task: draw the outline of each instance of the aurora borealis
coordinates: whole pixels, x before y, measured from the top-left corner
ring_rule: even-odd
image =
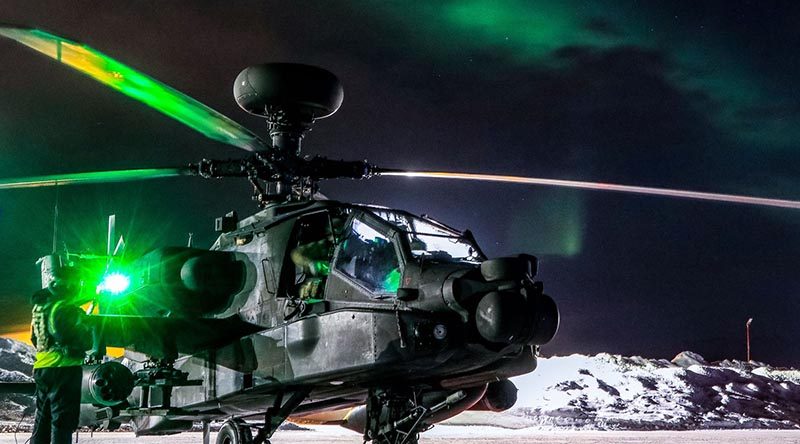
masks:
[[[598,53],[632,47],[663,58],[665,78],[675,87],[687,92],[692,105],[709,114],[716,124],[724,127],[738,137],[780,148],[789,148],[792,137],[800,136],[800,119],[792,113],[795,102],[772,83],[787,73],[763,71],[767,61],[761,46],[749,38],[747,31],[760,33],[760,40],[789,48],[789,42],[769,35],[776,29],[745,29],[759,26],[772,27],[782,24],[757,21],[761,17],[784,21],[779,5],[775,3],[761,5],[700,3],[693,7],[676,5],[645,5],[628,1],[608,0],[595,2],[543,0],[532,1],[448,0],[409,10],[391,1],[383,7],[383,14],[400,19],[410,35],[431,52],[450,56],[458,54],[492,55],[510,66],[560,70],[570,63],[570,55],[585,51]]]
[[[339,113],[317,123],[304,142],[305,153],[348,159],[368,159],[379,166],[420,170],[442,170],[617,183],[797,200],[800,196],[800,61],[799,6],[792,2],[708,1],[693,2],[466,0],[427,2],[333,1],[294,6],[284,2],[245,0],[234,6],[208,1],[179,4],[78,1],[70,9],[50,1],[8,0],[3,21],[44,29],[75,39],[206,104],[263,137],[264,123],[240,111],[231,95],[233,78],[246,66],[275,60],[321,65],[340,76],[346,93]],[[753,316],[753,358],[776,364],[797,364],[800,303],[800,214],[796,211],[509,184],[440,182],[419,178],[377,178],[362,182],[323,182],[323,192],[331,198],[390,206],[428,214],[460,229],[470,228],[490,257],[527,252],[541,257],[540,278],[563,312],[562,330],[544,354],[601,351],[669,358],[687,348],[712,359],[743,356],[744,321]],[[177,166],[207,158],[232,158],[244,153],[207,139],[176,121],[10,41],[2,40],[0,54],[0,178]],[[74,251],[103,249],[107,214],[114,212],[132,253],[163,245],[185,245],[190,232],[199,247],[213,242],[213,219],[235,209],[243,216],[255,210],[247,182],[172,178],[138,183],[59,187],[60,241]],[[27,323],[27,298],[39,282],[34,260],[51,249],[55,189],[0,190],[0,299],[8,309],[0,315],[0,325],[10,328]]]

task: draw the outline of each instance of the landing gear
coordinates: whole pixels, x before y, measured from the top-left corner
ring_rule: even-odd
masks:
[[[431,427],[427,421],[432,419],[433,415],[453,405],[466,398],[467,394],[463,391],[456,392],[448,396],[442,401],[432,406],[428,407],[423,404],[415,392],[405,389],[372,389],[369,394],[366,407],[366,423],[364,441],[372,440],[374,444],[418,444],[419,433],[426,431]]]
[[[288,394],[288,399],[284,399],[284,393],[277,394],[272,406],[267,409],[264,420],[263,426],[256,424],[252,425],[237,419],[232,419],[225,422],[219,432],[217,436],[216,444],[270,444],[269,440],[277,429],[308,395],[308,390],[302,390]],[[258,432],[254,437],[250,428],[257,428]]]
[[[253,437],[250,427],[242,421],[238,420],[227,420],[220,429],[216,440],[216,444],[249,444],[253,443]]]

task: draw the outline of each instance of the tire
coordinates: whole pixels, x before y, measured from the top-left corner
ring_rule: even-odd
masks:
[[[249,428],[242,422],[229,420],[225,422],[218,432],[216,440],[216,444],[248,444],[252,442],[252,436]]]

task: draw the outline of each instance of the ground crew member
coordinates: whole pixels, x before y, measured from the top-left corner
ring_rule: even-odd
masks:
[[[73,430],[78,428],[80,407],[82,366],[86,351],[92,347],[92,339],[91,330],[86,323],[85,314],[79,307],[80,286],[73,279],[63,276],[54,281],[53,285],[38,291],[32,296],[32,342],[36,349],[36,357],[34,369],[36,413],[33,434],[31,438],[31,444],[71,444]]]

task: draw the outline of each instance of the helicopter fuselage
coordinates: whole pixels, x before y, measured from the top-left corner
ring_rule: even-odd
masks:
[[[480,399],[488,383],[532,371],[536,366],[537,345],[549,341],[557,326],[557,313],[533,278],[536,259],[526,256],[487,261],[468,232],[463,234],[435,221],[396,210],[326,201],[273,205],[222,232],[209,253],[224,252],[243,268],[236,291],[207,277],[203,284],[228,291],[199,293],[179,304],[164,301],[174,295],[151,291],[133,292],[128,299],[140,315],[183,319],[186,328],[165,327],[154,340],[128,330],[127,339],[116,339],[109,333],[108,344],[129,346],[128,365],[140,371],[148,359],[164,359],[177,352],[173,366],[195,384],[170,386],[168,395],[154,387],[137,387],[127,401],[128,409],[118,413],[131,416],[139,434],[178,432],[191,425],[191,420],[258,417],[287,394],[301,393],[302,401],[291,411],[294,416],[364,405],[371,388],[401,388],[423,393],[449,394],[460,389],[483,389],[467,408]],[[234,322],[250,326],[250,333],[238,335],[224,326],[210,336],[229,339],[224,345],[199,351],[208,321]],[[189,287],[199,287],[190,270],[200,262],[219,264],[219,260],[180,260],[176,268]],[[165,264],[184,253],[171,253],[158,256]],[[202,294],[224,300],[224,304],[204,302]],[[304,247],[318,257],[297,259]],[[200,344],[186,345],[185,335],[200,340]],[[147,279],[153,280],[154,273],[151,259]],[[109,318],[124,312],[108,308]],[[315,294],[304,291],[315,283]]]

